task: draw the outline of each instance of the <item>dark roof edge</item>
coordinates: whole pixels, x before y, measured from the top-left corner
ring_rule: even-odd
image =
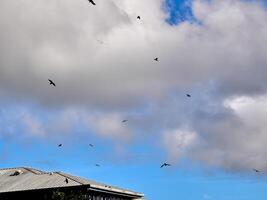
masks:
[[[94,191],[104,191],[111,194],[115,194],[124,196],[129,197],[143,198],[144,196],[145,195],[141,193],[137,193],[131,192],[132,193],[127,192],[127,194],[125,191],[123,192],[105,189],[102,189],[94,187],[90,187],[89,190]]]

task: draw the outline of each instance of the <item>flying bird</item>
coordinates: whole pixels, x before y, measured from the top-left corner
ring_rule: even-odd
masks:
[[[190,94],[186,94],[187,97],[191,97],[191,95]]]
[[[158,62],[159,61],[158,58],[157,56],[157,58],[153,59]]]
[[[90,3],[94,5],[96,5],[94,1],[92,0],[88,0],[89,2]]]
[[[142,18],[140,16],[136,16],[138,17],[136,18],[140,20]]]
[[[94,145],[93,144],[89,144],[90,147],[94,147]]]
[[[160,168],[167,167],[167,166],[171,166],[171,164],[165,163],[163,164],[162,164]]]
[[[100,167],[100,165],[99,164],[95,164],[96,167]]]
[[[262,171],[255,169],[252,170],[256,172],[256,173],[260,173]]]
[[[69,182],[67,177],[65,180],[66,184],[70,183]]]
[[[50,85],[54,85],[52,86],[56,87],[56,85],[52,80],[48,79]]]
[[[59,144],[58,147],[62,147],[62,144]]]
[[[125,123],[129,120],[124,119],[126,120],[122,120],[122,123]]]

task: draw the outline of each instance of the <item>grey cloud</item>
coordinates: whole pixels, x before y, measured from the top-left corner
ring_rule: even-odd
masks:
[[[183,130],[187,128],[197,134],[197,142],[183,153],[192,159],[233,170],[251,168],[254,164],[267,170],[264,129],[264,123],[254,126],[251,121],[245,120],[234,110],[224,106],[225,100],[233,97],[246,96],[257,99],[266,93],[267,35],[267,13],[260,3],[227,0],[221,1],[217,0],[210,2],[202,0],[195,0],[193,4],[193,12],[199,23],[184,22],[176,26],[170,26],[164,21],[168,15],[162,11],[163,0],[137,0],[99,1],[97,7],[90,7],[86,1],[54,0],[42,1],[30,0],[26,2],[11,0],[1,0],[0,5],[0,44],[0,93],[2,101],[11,99],[17,103],[25,102],[34,102],[49,109],[77,107],[78,113],[62,114],[62,118],[49,129],[67,132],[79,122],[90,119],[89,128],[93,128],[106,137],[119,137],[126,131],[125,139],[141,136],[132,132],[145,133],[154,140],[162,138],[162,134],[171,134],[173,130]],[[138,110],[136,114],[130,115],[132,122],[129,129],[118,129],[117,121],[128,111]],[[44,126],[34,124],[30,117],[27,122],[38,133]],[[114,130],[107,136],[108,130],[103,128],[103,122],[109,121],[113,122],[109,127]],[[46,81],[49,77],[57,83],[57,88],[51,88]],[[188,99],[183,95],[188,92],[192,92],[192,98]],[[76,122],[68,127],[63,126],[72,120]],[[142,15],[142,21],[136,21],[136,15]],[[159,57],[160,62],[154,62],[153,57]],[[265,113],[258,112],[254,115],[265,116]],[[86,114],[79,114],[81,109],[85,109]],[[164,144],[168,151],[173,146]],[[98,40],[102,40],[104,44],[99,44]],[[94,112],[102,115],[90,115]]]
[[[14,95],[24,99],[30,98],[43,104],[66,105],[78,105],[108,107],[126,107],[140,105],[144,100],[157,99],[173,88],[191,88],[200,82],[214,80],[220,85],[220,89],[225,95],[240,94],[251,94],[265,92],[266,77],[264,76],[266,59],[264,55],[267,50],[265,44],[267,27],[266,23],[267,13],[258,5],[246,3],[226,1],[222,3],[217,1],[205,7],[203,1],[196,1],[194,5],[195,14],[202,21],[202,25],[185,22],[178,26],[170,26],[164,22],[164,14],[160,9],[162,2],[158,0],[146,14],[148,18],[138,24],[132,16],[136,8],[140,9],[149,5],[151,1],[131,3],[127,0],[120,6],[118,2],[108,1],[104,3],[99,1],[99,6],[95,8],[89,6],[84,2],[75,1],[43,2],[29,1],[25,3],[14,1],[2,1],[1,10],[1,44],[1,92],[5,97]],[[58,86],[58,90],[53,90],[46,84],[47,78],[54,79]],[[160,63],[153,63],[153,57],[160,57]],[[104,41],[106,45],[101,45],[96,41],[100,38]],[[206,13],[204,17],[197,13],[202,11]],[[153,13],[155,19],[150,18]],[[129,9],[130,4],[133,8]]]

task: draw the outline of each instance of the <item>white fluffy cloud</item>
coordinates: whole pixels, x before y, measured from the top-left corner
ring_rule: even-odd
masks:
[[[110,114],[100,115],[96,114],[88,116],[89,117],[85,119],[85,124],[86,124],[91,128],[95,129],[95,131],[104,137],[111,138],[121,141],[129,141],[131,138],[132,134],[127,125],[122,123],[123,119],[121,115],[118,113],[112,113]]]
[[[85,1],[37,1],[29,0],[25,2],[12,0],[3,0],[1,4],[1,33],[0,37],[1,47],[1,85],[0,89],[2,97],[13,96],[34,100],[41,103],[58,105],[67,104],[119,108],[139,105],[145,100],[155,100],[173,89],[191,88],[200,82],[215,80],[220,85],[222,92],[232,94],[265,92],[266,77],[264,77],[266,60],[265,56],[267,49],[265,43],[267,39],[267,15],[265,10],[260,4],[237,1],[214,1],[210,2],[197,0],[193,5],[193,12],[201,24],[185,22],[177,26],[170,26],[164,21],[167,16],[162,9],[164,1],[140,1],[99,1],[97,7],[92,7]],[[48,77],[52,79],[58,84],[57,90],[52,90],[47,84]],[[136,21],[136,15],[142,15],[142,21]],[[159,57],[160,63],[153,62],[153,57]],[[104,41],[100,45],[98,40]]]
[[[218,167],[223,167],[229,170],[241,170],[239,169],[249,170],[253,168],[266,169],[267,165],[266,158],[266,150],[265,146],[267,141],[266,129],[264,120],[267,118],[267,112],[266,108],[267,100],[266,96],[261,96],[259,97],[240,97],[228,99],[223,102],[225,109],[230,109],[229,114],[218,119],[209,121],[205,119],[200,122],[195,122],[197,128],[199,132],[200,139],[198,144],[194,146],[194,149],[190,152],[190,156],[194,159]]]
[[[143,130],[157,133],[151,137],[159,140],[163,137],[164,145],[173,158],[177,158],[175,147],[180,145],[181,153],[195,160],[229,169],[244,169],[255,167],[267,169],[265,145],[266,141],[264,123],[265,115],[267,74],[267,11],[259,2],[235,0],[216,0],[212,1],[200,0],[193,1],[193,13],[196,19],[195,23],[183,22],[176,26],[171,26],[165,22],[167,15],[163,0],[113,0],[97,1],[97,6],[90,6],[86,0],[42,0],[0,0],[0,96],[2,101],[11,101],[19,104],[23,102],[35,102],[43,108],[55,109],[60,106],[65,112],[54,111],[46,115],[53,115],[53,119],[57,118],[48,129],[46,123],[30,114],[23,120],[27,127],[36,135],[44,135],[48,132],[71,132],[80,122],[104,137],[119,138],[127,141],[137,135],[136,130]],[[138,113],[132,120],[131,126],[122,126],[121,121],[125,112],[134,110]],[[50,87],[47,81],[48,77],[57,83],[57,88]],[[189,91],[193,93],[191,99],[185,99],[184,94]],[[10,126],[1,132],[14,132]],[[154,62],[153,57],[159,57],[160,62]],[[135,19],[137,15],[141,15],[141,21]],[[11,119],[1,118],[2,123]],[[78,107],[76,112],[68,108]]]
[[[170,159],[172,160],[176,159],[175,160],[180,158],[180,156],[185,156],[186,152],[192,147],[194,147],[197,140],[197,134],[194,132],[186,130],[178,130],[180,129],[176,130],[166,131],[163,136],[163,139],[165,147],[168,149],[171,157]]]

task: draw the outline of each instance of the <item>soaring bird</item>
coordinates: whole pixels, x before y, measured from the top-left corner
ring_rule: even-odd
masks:
[[[256,173],[260,173],[262,171],[255,169],[252,170],[256,172]]]
[[[162,164],[160,168],[167,167],[167,166],[171,166],[171,164],[165,163],[163,164]]]
[[[93,144],[89,144],[90,147],[94,147],[94,145]]]
[[[88,0],[89,2],[90,3],[94,5],[96,5],[94,1],[92,0]]]
[[[52,80],[48,79],[48,80],[51,86],[52,84],[55,88],[56,86],[56,85]]]
[[[125,123],[129,120],[126,119],[121,121],[123,122],[121,123]]]
[[[157,58],[153,59],[158,62],[159,61],[158,58],[157,56]]]
[[[58,147],[62,147],[62,144],[59,144]]]
[[[191,97],[191,95],[190,94],[186,94],[187,97]]]
[[[66,184],[70,183],[69,182],[67,177],[65,180]]]
[[[136,18],[140,20],[142,18],[140,16],[136,16],[138,17]]]
[[[96,167],[100,167],[100,165],[99,164],[95,164]]]

